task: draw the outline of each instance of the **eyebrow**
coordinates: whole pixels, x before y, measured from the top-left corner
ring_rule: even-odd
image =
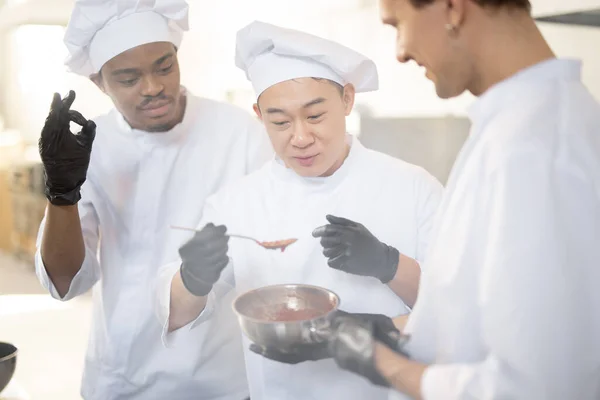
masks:
[[[308,108],[314,105],[323,103],[327,100],[326,99],[321,97],[312,100],[308,103],[304,104],[302,108]],[[276,108],[269,108],[265,111],[269,114],[284,113],[286,112],[282,109]]]
[[[156,66],[161,64],[168,59],[173,57],[175,53],[169,52],[158,59],[152,64]]]
[[[114,76],[129,74],[134,74],[139,73],[139,69],[135,68],[124,68],[126,69],[121,69],[115,70],[111,72],[111,75]]]
[[[115,76],[120,75],[131,74],[135,74],[139,73],[140,70],[137,68],[125,68],[123,69],[118,69],[111,72],[111,75]],[[159,58],[155,61],[153,63],[154,66],[157,66],[161,64],[170,58],[171,58],[175,55],[171,52],[169,53],[164,55]]]

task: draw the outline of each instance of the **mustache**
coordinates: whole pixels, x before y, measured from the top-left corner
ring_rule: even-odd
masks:
[[[164,93],[160,93],[159,95],[155,96],[145,96],[144,100],[138,105],[139,108],[143,108],[154,102],[166,100],[171,100],[170,96],[165,95]]]

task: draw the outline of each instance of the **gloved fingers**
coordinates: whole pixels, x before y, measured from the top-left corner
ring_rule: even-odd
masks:
[[[403,336],[399,330],[395,327],[383,326],[380,324],[374,323],[374,335],[377,340],[384,344],[391,349],[394,350],[396,349]]]
[[[330,323],[333,329],[335,329],[336,325],[336,321],[341,318],[348,317],[352,315],[352,314],[340,309],[339,309],[335,311],[330,319]]]
[[[70,90],[68,94],[62,101],[62,110],[68,112],[75,99],[76,96],[74,91],[72,90]]]
[[[214,240],[213,238],[207,238],[200,235],[197,231],[193,237],[188,240],[182,245],[180,246],[179,251],[180,254],[187,254],[191,255],[195,254],[199,252],[205,252],[206,250],[213,249],[219,242]],[[228,244],[226,240],[224,239],[220,241],[221,245],[219,246],[222,248],[215,250],[221,250],[223,251]]]
[[[200,232],[196,232],[195,237],[206,238],[211,237],[209,238],[222,237],[229,239],[226,235],[227,230],[226,226],[222,225],[215,225],[212,223],[208,223]]]
[[[333,258],[329,259],[328,262],[329,267],[330,267],[334,269],[345,271],[345,266],[348,260],[348,256],[344,254],[343,254]]]
[[[266,349],[253,343],[251,343],[248,349],[256,354],[257,354],[262,356],[266,351]]]
[[[348,227],[357,225],[357,223],[351,220],[345,218],[339,217],[332,215],[327,215],[326,218],[331,224],[344,226],[348,226]]]
[[[355,320],[358,318],[354,315],[356,314],[346,312],[341,310],[338,310],[335,315],[331,318],[331,323],[330,321],[331,326],[334,331],[334,338],[336,337],[335,334],[340,325],[347,323],[349,321]]]
[[[348,249],[346,245],[341,244],[336,246],[330,247],[324,247],[323,251],[323,255],[327,258],[331,259],[332,258],[336,258],[341,255],[346,253]]]
[[[313,232],[313,237],[334,237],[356,232],[357,227],[353,226],[349,226],[328,224],[317,228]]]
[[[200,244],[206,247],[210,247],[214,246],[219,243],[228,244],[229,238],[226,234],[226,227],[222,225],[220,226],[216,226],[209,222],[202,230],[195,232],[193,236],[189,241],[195,243],[196,245]]]
[[[182,259],[191,263],[206,264],[215,263],[222,259],[227,259],[228,247],[228,243],[222,240],[218,241],[210,240],[203,241],[196,238],[192,238],[179,248],[179,253]]]
[[[203,265],[207,265],[214,266],[214,270],[219,268],[222,269],[228,264],[229,260],[226,253],[222,252],[217,253],[211,254],[205,257],[202,257],[202,260],[198,262]]]
[[[87,121],[87,119],[79,112],[75,110],[69,110],[68,112],[70,121],[72,121],[83,127],[84,126],[86,125]]]
[[[59,93],[54,93],[50,108],[49,116],[53,116],[57,117],[61,110],[62,110],[62,106],[63,104],[62,99]]]
[[[229,258],[227,257],[223,257],[219,262],[215,263],[215,267],[219,272],[219,277],[224,268],[229,264]]]
[[[314,238],[318,238],[323,236],[325,233],[328,225],[323,225],[325,226],[320,226],[314,229],[312,233],[312,235]]]
[[[300,362],[304,361],[298,354],[292,353],[285,353],[277,351],[278,350],[264,348],[255,344],[251,344],[249,348],[251,351],[265,358],[275,361],[288,364],[296,364]]]
[[[60,94],[54,93],[53,99],[51,105],[49,113],[46,119],[45,124],[42,130],[40,139],[41,143],[43,142],[47,147],[51,140],[57,139],[55,134],[57,125],[59,125],[60,113],[62,105]]]
[[[367,321],[363,321],[349,315],[336,318],[334,327],[334,331],[329,341],[329,351],[332,356],[340,368],[359,373],[361,364],[365,362],[365,356],[372,348],[374,342],[371,330],[371,326]]]
[[[198,249],[202,249],[202,253],[209,254],[226,253],[228,250],[228,237],[223,236],[223,237],[194,238],[193,241],[195,242]]]
[[[326,224],[326,225],[321,226],[314,229],[312,233],[312,236],[316,238],[320,237],[333,236],[337,235],[338,233],[334,226],[330,224]]]
[[[324,249],[335,248],[339,246],[348,246],[348,243],[341,237],[324,237],[320,239],[320,243],[323,248]]]
[[[79,143],[85,147],[90,149],[95,138],[96,132],[96,125],[93,120],[88,120],[77,135]]]

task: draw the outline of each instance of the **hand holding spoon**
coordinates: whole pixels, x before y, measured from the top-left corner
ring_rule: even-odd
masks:
[[[251,240],[266,249],[275,250],[280,249],[282,253],[289,246],[297,241],[297,239],[289,239],[274,241],[260,241],[254,238],[247,236],[243,235],[231,234],[227,234],[227,236],[232,237],[244,239]],[[184,230],[189,231],[195,232],[199,232],[199,230],[187,227],[171,226],[172,229]]]

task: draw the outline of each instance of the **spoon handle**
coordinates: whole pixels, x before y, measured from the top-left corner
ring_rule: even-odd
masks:
[[[255,242],[259,243],[259,241],[253,238],[247,236],[235,234],[226,234],[226,236],[251,240]],[[171,226],[172,229],[182,230],[195,232],[199,232],[200,230],[192,228],[176,226]]]
[[[246,236],[237,234],[227,234],[227,236],[232,237],[238,238],[251,240],[255,242],[260,243],[258,240],[251,237]]]

